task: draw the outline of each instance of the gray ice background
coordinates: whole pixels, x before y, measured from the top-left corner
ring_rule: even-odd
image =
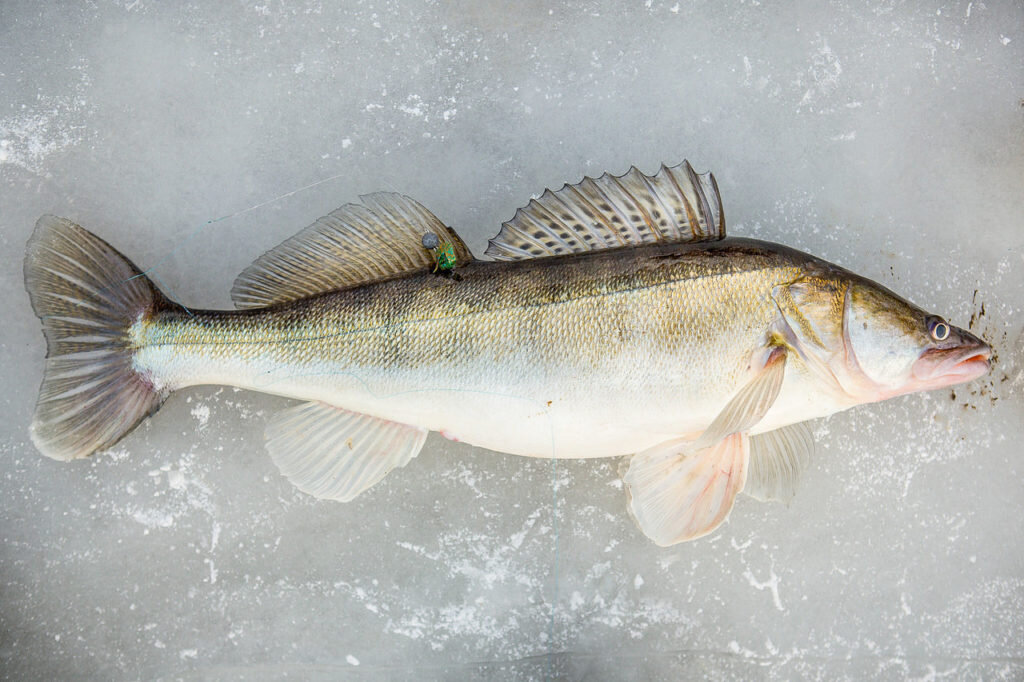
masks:
[[[1024,679],[1024,351],[1024,7],[1018,2],[675,2],[317,2],[60,2],[0,2],[0,240],[4,302],[0,458],[0,671],[8,679],[922,679]],[[969,385],[858,408],[814,424],[820,449],[789,507],[740,499],[727,525],[707,539],[662,550],[647,540],[629,520],[615,460],[557,462],[497,454],[430,437],[421,456],[350,505],[316,501],[292,489],[262,450],[262,425],[290,401],[216,386],[183,391],[113,450],[70,465],[39,456],[26,437],[46,346],[21,284],[23,249],[37,216],[51,211],[87,226],[155,274],[168,293],[191,307],[229,307],[232,280],[251,260],[325,213],[365,192],[394,189],[415,197],[461,233],[475,253],[532,195],[591,174],[681,162],[716,172],[732,233],[776,241],[820,255],[876,280],[993,342],[999,359],[990,376]]]

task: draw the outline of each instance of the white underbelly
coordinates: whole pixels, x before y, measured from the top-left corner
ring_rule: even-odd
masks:
[[[671,439],[696,436],[707,427],[739,386],[730,390],[723,386],[719,395],[694,395],[683,386],[652,389],[645,385],[604,377],[564,375],[555,370],[529,372],[505,370],[491,366],[463,367],[453,376],[431,371],[355,370],[324,367],[289,367],[249,360],[223,363],[198,375],[180,377],[176,384],[219,383],[305,400],[316,400],[348,410],[437,431],[450,439],[500,452],[543,458],[595,458],[634,454]],[[813,377],[795,367],[788,367],[781,392],[765,418],[751,430],[755,434],[827,415],[847,407],[822,392]]]
[[[334,389],[320,399],[349,409],[399,422],[422,426],[452,440],[504,453],[544,458],[589,458],[628,455],[681,435],[686,427],[678,418],[680,406],[664,405],[662,410],[635,410],[636,401],[621,394],[596,402],[580,398],[579,392],[553,387],[530,394],[448,386],[443,388],[419,387],[388,394],[371,394],[364,390]]]
[[[628,455],[687,433],[712,417],[667,396],[654,396],[640,387],[628,388],[613,382],[606,386],[578,377],[558,377],[557,373],[531,377],[515,372],[495,377],[495,368],[465,368],[459,376],[393,371],[302,369],[268,365],[255,372],[253,365],[232,367],[221,363],[216,374],[190,379],[187,383],[222,383],[303,400],[316,400],[349,410],[436,431],[450,439],[504,453],[545,458],[589,458]]]

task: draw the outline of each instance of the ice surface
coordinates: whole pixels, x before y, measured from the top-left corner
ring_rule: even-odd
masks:
[[[0,7],[0,239],[7,312],[1,333],[5,388],[0,479],[0,670],[11,679],[336,679],[350,674],[373,679],[779,679],[818,678],[1019,679],[1024,676],[1024,391],[1022,337],[1024,275],[1024,6],[1016,2],[703,2],[435,3],[285,1],[170,3],[102,0],[96,3],[4,2]],[[350,505],[318,502],[291,489],[262,450],[262,425],[286,400],[214,386],[184,391],[111,452],[69,465],[44,459],[25,433],[41,376],[44,342],[21,282],[24,244],[38,215],[53,212],[85,225],[154,272],[167,292],[192,307],[228,307],[232,278],[263,251],[359,193],[391,189],[414,196],[459,230],[475,253],[530,196],[586,175],[684,159],[717,173],[732,234],[775,240],[823,256],[879,281],[992,341],[999,357],[992,374],[972,385],[863,407],[815,424],[820,451],[790,507],[740,500],[728,524],[709,539],[662,550],[644,538],[629,520],[615,460],[552,462],[494,454],[431,437],[422,455]]]

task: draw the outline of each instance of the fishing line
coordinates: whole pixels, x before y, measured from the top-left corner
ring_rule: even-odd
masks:
[[[162,291],[168,292],[177,302],[179,298],[155,273],[158,268],[208,226],[246,214],[313,188],[348,175],[348,173],[339,173],[276,196],[262,202],[217,218],[210,219],[196,226],[168,252],[159,260],[141,272],[118,283],[122,284],[142,276],[147,276],[156,281]],[[548,418],[551,447],[550,465],[552,490],[552,533],[554,544],[553,587],[553,596],[548,631],[548,665],[549,678],[553,675],[555,648],[555,629],[559,590],[559,535],[558,512],[557,465],[555,451],[554,426],[546,404],[543,408]],[[408,393],[432,391],[450,391],[476,393],[531,402],[536,402],[531,399],[518,396],[482,391],[470,391],[466,389],[446,389],[442,388],[410,390],[386,395],[376,395],[364,380],[353,373],[341,372],[329,372],[325,374],[346,374],[360,381],[366,390],[376,397],[387,398]],[[195,317],[191,310],[179,302],[181,306],[190,316]],[[264,385],[269,385],[282,379],[277,379]]]
[[[184,246],[209,225],[231,219],[277,202],[331,181],[347,176],[350,173],[340,173],[316,181],[309,184],[273,197],[267,200],[221,217],[210,219],[196,226],[192,230],[158,261],[141,272],[123,280],[119,284],[125,283],[141,276],[148,276],[171,256]],[[164,291],[174,294],[172,290],[164,287]],[[177,300],[176,296],[172,297]]]
[[[156,275],[155,271],[151,271],[151,279],[155,281],[159,286],[160,289],[164,291],[168,290],[166,284]],[[184,309],[189,315],[194,318],[195,316],[189,308],[181,303],[177,304]]]
[[[555,651],[555,643],[554,634],[558,604],[559,588],[559,530],[558,521],[557,468],[556,464],[557,460],[554,456],[554,435],[552,426],[552,456],[550,460],[551,466],[552,498],[552,532],[554,545],[553,576],[553,597],[549,622],[548,651],[549,663],[548,667],[549,679],[554,679],[553,670]]]

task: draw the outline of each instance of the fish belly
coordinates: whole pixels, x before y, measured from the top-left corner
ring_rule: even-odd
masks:
[[[382,370],[348,365],[263,362],[238,363],[221,363],[217,369],[187,383],[224,384],[298,399],[319,401],[352,411],[427,428],[449,439],[500,452],[546,458],[587,458],[625,455],[700,429],[715,416],[707,400],[687,402],[684,391],[661,391],[656,385],[630,385],[628,381],[610,381],[612,374],[581,375],[563,368],[514,365],[487,366],[470,363],[457,367]]]

